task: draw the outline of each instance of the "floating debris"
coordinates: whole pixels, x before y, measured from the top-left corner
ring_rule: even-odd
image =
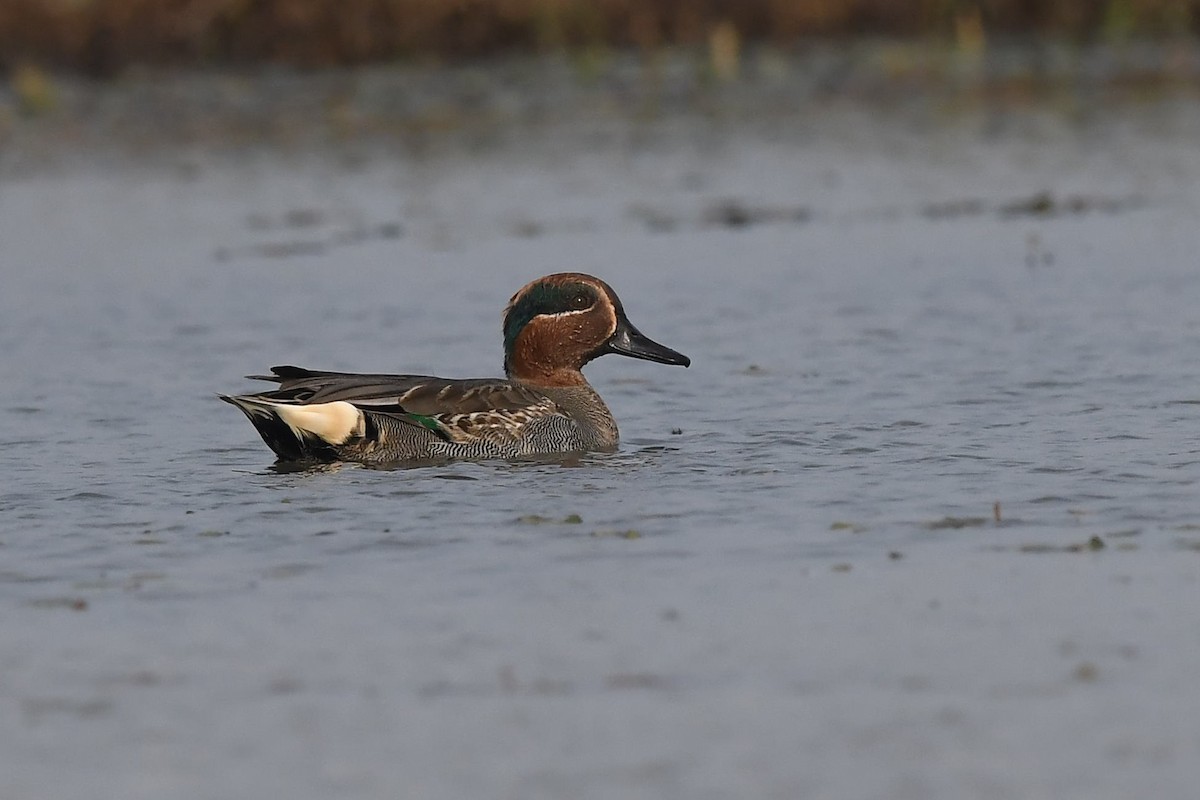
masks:
[[[213,250],[213,259],[224,263],[239,258],[287,258],[324,255],[332,248],[362,244],[374,240],[394,240],[404,236],[404,226],[399,221],[385,221],[372,226],[354,225],[331,229],[328,225],[324,212],[316,209],[292,209],[276,220],[263,213],[252,213],[246,217],[246,227],[255,233],[279,230],[286,232],[275,235],[288,237],[287,231],[311,231],[305,239],[284,238],[239,246],[222,245]]]
[[[516,522],[520,524],[534,525],[545,524],[581,524],[583,520],[579,514],[572,513],[561,518],[544,516],[537,514],[530,514],[521,516],[517,518]]]
[[[1130,538],[1138,536],[1142,534],[1142,529],[1137,528],[1133,528],[1107,533],[1104,535],[1106,539],[1121,538]]]
[[[545,232],[544,226],[539,222],[532,220],[521,220],[514,223],[511,228],[511,234],[519,238],[535,238],[541,235]]]
[[[1001,207],[1000,211],[1002,215],[1012,216],[1019,215],[1043,216],[1053,214],[1057,206],[1053,196],[1048,192],[1040,192],[1028,198],[1013,201]]]
[[[377,225],[374,230],[375,235],[381,239],[397,239],[403,236],[404,232],[404,226],[398,222],[385,222]]]
[[[75,611],[82,611],[87,610],[88,606],[87,600],[79,597],[53,597],[49,598],[41,598],[30,601],[30,606],[41,608],[62,608]]]
[[[325,241],[311,240],[313,241],[283,241],[259,244],[245,250],[248,255],[264,258],[288,258],[304,256],[316,256],[326,254],[328,247]]]
[[[1048,191],[1041,191],[1029,196],[1015,199],[994,206],[978,198],[961,198],[928,203],[920,208],[921,215],[932,220],[949,220],[976,217],[994,213],[1003,218],[1026,217],[1049,217],[1085,214],[1091,212],[1116,213],[1144,206],[1144,200],[1138,196],[1118,197],[1109,197],[1073,195],[1060,199]],[[1041,251],[1035,235],[1030,242],[1031,250]],[[1047,253],[1037,259],[1049,263],[1053,260],[1052,255]]]
[[[1058,200],[1051,192],[1043,191],[1026,198],[1018,199],[1001,206],[998,211],[1002,217],[1017,217],[1026,216],[1045,217],[1069,215],[1079,215],[1092,212],[1116,213],[1140,207],[1145,203],[1141,198],[1136,196],[1118,198],[1078,195],[1073,195]]]
[[[709,227],[744,228],[752,225],[788,223],[797,224],[809,222],[813,216],[812,211],[804,206],[749,206],[738,200],[726,199],[712,205],[702,214],[702,225]]]
[[[923,216],[934,220],[950,219],[983,215],[988,209],[982,200],[975,198],[937,202],[928,204],[922,209]]]
[[[1017,548],[1017,552],[1028,553],[1067,553],[1092,552],[1106,549],[1107,545],[1100,536],[1094,535],[1084,542],[1065,545],[1055,545],[1043,543],[1034,543],[1022,545]]]
[[[283,223],[286,227],[293,228],[308,228],[320,226],[325,222],[325,216],[319,209],[305,208],[299,208],[287,211],[284,215],[283,219]]]
[[[618,538],[630,540],[640,539],[643,536],[636,530],[631,529],[627,530],[602,530],[592,531],[590,535],[599,538]]]
[[[958,529],[983,526],[987,523],[987,519],[983,517],[958,517],[948,516],[941,519],[925,523],[925,527],[930,530],[953,529]]]
[[[679,225],[678,219],[666,212],[646,205],[639,204],[628,207],[628,215],[641,222],[649,231],[659,233],[674,231]]]

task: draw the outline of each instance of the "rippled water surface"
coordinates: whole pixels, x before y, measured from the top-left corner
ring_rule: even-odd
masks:
[[[9,174],[0,183],[0,470],[0,796],[5,798],[658,797],[1124,798],[1193,796],[1200,773],[1200,512],[1196,483],[1200,470],[1200,127],[1190,106],[1130,104],[1089,119],[1037,108],[943,117],[861,109],[713,126],[669,119],[597,129],[562,122],[490,143],[428,152],[169,154],[144,165],[81,164]],[[253,388],[242,376],[275,364],[472,377],[499,373],[501,307],[526,280],[564,268],[592,272],[612,283],[639,329],[694,359],[690,370],[607,356],[587,369],[622,426],[622,451],[560,463],[468,463],[404,470],[276,471],[252,427],[215,394]]]

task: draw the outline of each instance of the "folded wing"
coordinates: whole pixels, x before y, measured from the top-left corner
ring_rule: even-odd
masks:
[[[267,436],[263,429],[272,419],[261,412],[270,407],[296,434],[302,452],[315,449],[304,444],[315,437],[328,446],[366,451],[390,449],[399,438],[408,441],[407,447],[439,454],[443,444],[466,447],[478,451],[494,447],[500,456],[518,444],[528,424],[575,425],[546,395],[500,379],[456,380],[417,375],[370,374],[315,371],[292,366],[272,367],[273,375],[249,377],[279,383],[279,389],[227,400],[241,406],[275,451],[284,458],[296,458],[297,447],[280,447],[280,435]],[[338,440],[320,433],[316,424],[297,424],[302,408],[309,406],[328,427],[339,432]],[[352,406],[362,413],[359,422],[351,424],[341,409]],[[250,406],[258,406],[258,414],[251,413]]]

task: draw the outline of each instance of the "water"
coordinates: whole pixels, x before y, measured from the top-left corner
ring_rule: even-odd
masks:
[[[1200,126],[1189,103],[1145,101],[1081,120],[1049,107],[910,112],[852,105],[758,121],[548,122],[487,143],[421,152],[228,152],[214,156],[165,147],[144,165],[79,163],[9,173],[0,185],[0,362],[5,380],[0,413],[0,797],[451,797],[729,797],[1058,798],[1191,797],[1200,772],[1198,455]],[[565,268],[594,272],[613,284],[639,329],[694,359],[688,370],[607,356],[587,369],[623,429],[622,451],[560,463],[468,463],[407,470],[278,471],[246,420],[214,395],[253,388],[239,377],[283,362],[328,369],[490,376],[500,369],[499,311],[528,279]]]

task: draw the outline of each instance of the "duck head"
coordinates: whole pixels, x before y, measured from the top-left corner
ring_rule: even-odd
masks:
[[[506,372],[510,378],[537,385],[568,386],[586,384],[580,370],[589,361],[604,354],[613,353],[667,364],[689,366],[690,358],[646,337],[629,322],[617,295],[604,281],[584,273],[558,273],[540,278],[526,285],[513,296],[504,313],[503,323]]]

